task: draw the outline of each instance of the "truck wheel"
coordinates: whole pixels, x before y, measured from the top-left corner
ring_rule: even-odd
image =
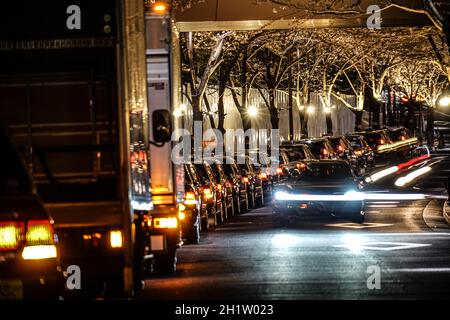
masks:
[[[157,255],[155,258],[155,271],[159,274],[173,274],[176,270],[176,266],[177,260],[176,255],[176,251],[173,250],[163,255]]]

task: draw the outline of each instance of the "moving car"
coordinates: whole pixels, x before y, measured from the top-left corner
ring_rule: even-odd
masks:
[[[357,223],[363,223],[364,219],[364,201],[359,192],[359,185],[358,181],[353,174],[350,166],[347,161],[339,160],[323,160],[321,161],[305,161],[305,167],[301,169],[291,169],[289,178],[283,183],[277,186],[274,194],[273,207],[273,213],[274,217],[278,222],[285,223],[293,219],[303,216],[312,216],[314,217],[324,215],[350,219]]]
[[[13,145],[4,131],[0,128],[0,146],[2,153],[0,164],[0,300],[5,299],[50,298],[56,299],[63,291],[64,286],[63,277],[60,266],[60,254],[57,236],[54,229],[53,221],[42,204],[31,179]]]

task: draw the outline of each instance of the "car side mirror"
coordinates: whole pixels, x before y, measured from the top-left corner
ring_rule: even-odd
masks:
[[[154,142],[159,143],[165,143],[171,141],[172,131],[171,116],[169,110],[160,109],[162,110],[155,110],[152,115],[153,138]]]

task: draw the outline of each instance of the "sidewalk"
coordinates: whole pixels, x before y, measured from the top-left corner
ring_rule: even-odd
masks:
[[[447,201],[444,203],[443,210],[443,214],[444,218],[449,225],[450,223],[450,205]]]

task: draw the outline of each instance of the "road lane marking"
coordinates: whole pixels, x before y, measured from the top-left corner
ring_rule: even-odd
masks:
[[[361,224],[353,223],[338,223],[334,224],[328,224],[324,226],[330,227],[341,228],[358,229],[377,228],[384,227],[393,226],[393,224],[377,223],[365,223]]]
[[[396,272],[415,273],[450,273],[450,268],[403,268],[401,269],[387,269],[386,272],[392,272],[392,273]]]
[[[397,205],[367,205],[367,207],[374,208],[396,208],[399,206]]]
[[[419,248],[432,246],[432,244],[409,243],[399,242],[363,242],[357,244],[359,251],[364,250],[388,251],[399,250]],[[351,243],[345,243],[340,245],[335,245],[332,247],[342,248],[346,248],[352,251],[355,251],[355,244]]]

